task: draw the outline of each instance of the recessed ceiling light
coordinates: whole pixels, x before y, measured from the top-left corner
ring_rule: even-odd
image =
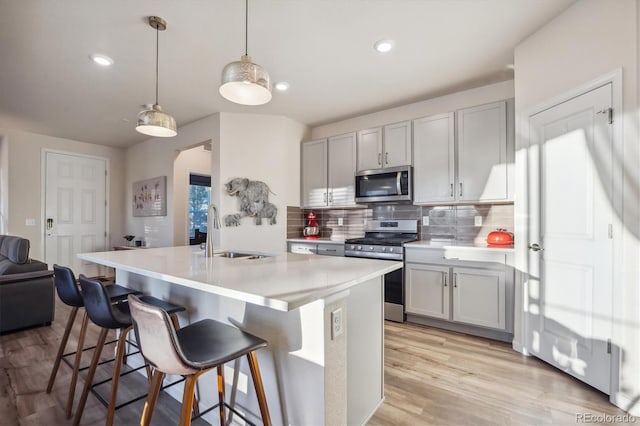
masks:
[[[91,54],[89,57],[92,61],[99,65],[104,66],[111,66],[114,62],[114,60],[108,56],[101,54]]]
[[[386,40],[381,40],[377,41],[374,45],[375,50],[381,53],[385,53],[388,52],[393,49],[394,45],[395,44],[393,40],[385,39]]]
[[[284,91],[288,90],[290,86],[288,82],[279,82],[274,85],[275,89],[279,91]]]

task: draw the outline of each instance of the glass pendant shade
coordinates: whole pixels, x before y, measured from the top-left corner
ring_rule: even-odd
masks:
[[[142,111],[138,114],[137,121],[136,131],[143,134],[155,137],[173,137],[177,135],[177,129],[175,119],[170,115],[164,112],[158,102],[159,84],[159,32],[166,30],[167,24],[165,20],[157,16],[149,16],[148,22],[151,27],[156,30],[156,62],[155,85],[155,103],[149,108],[147,105],[147,109]]]
[[[176,123],[174,118],[170,115],[161,110],[160,105],[155,104],[149,109],[141,111],[138,115],[136,130],[143,134],[156,137],[172,137],[177,135]]]
[[[267,71],[259,65],[252,62],[250,56],[243,55],[240,61],[232,62],[225,66],[222,72],[222,83],[219,89],[220,94],[229,101],[244,105],[261,105],[269,102],[272,98],[270,77]]]

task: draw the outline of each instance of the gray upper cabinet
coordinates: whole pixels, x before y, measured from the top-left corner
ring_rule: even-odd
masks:
[[[408,165],[412,165],[412,146],[411,121],[406,121],[384,126],[384,142],[383,161],[384,167],[392,167]]]
[[[357,171],[373,169],[382,167],[383,136],[382,128],[378,127],[379,128],[368,129],[359,131],[357,135]]]
[[[328,138],[328,151],[329,155],[328,174],[328,187],[329,191],[328,202],[329,206],[334,207],[355,206],[355,180],[356,158],[356,132],[341,135]]]
[[[371,169],[393,167],[413,164],[412,163],[411,121],[404,122],[387,125],[381,128],[375,128],[364,130],[358,132],[357,147],[357,170],[359,171]]]
[[[338,207],[355,206],[355,181],[354,177],[356,164],[356,147],[355,143],[356,137],[355,133],[349,133],[344,135],[302,143],[302,156],[301,203],[303,208]]]
[[[455,181],[455,162],[454,151],[455,141],[454,112],[441,114],[414,120],[413,124],[414,152],[414,202],[418,203],[441,202],[455,201],[454,187]]]
[[[328,202],[327,181],[328,166],[327,149],[328,143],[326,138],[319,140],[302,143],[302,163],[301,167],[302,171],[301,187],[302,195],[302,207],[316,208],[319,207],[326,207]]]
[[[419,204],[435,203],[507,201],[512,199],[512,189],[509,185],[513,162],[513,118],[507,119],[512,107],[506,100],[452,112],[413,120],[414,144],[414,202]]]
[[[458,135],[457,144],[458,176],[456,188],[458,201],[497,201],[508,200],[507,122],[506,100],[493,103],[457,111],[457,127]]]

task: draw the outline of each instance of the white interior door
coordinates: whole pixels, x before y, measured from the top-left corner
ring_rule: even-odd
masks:
[[[612,128],[609,115],[612,102],[612,85],[608,84],[530,117],[531,139],[529,173],[529,219],[530,265],[528,347],[533,354],[581,380],[606,393],[610,393],[610,347],[612,304],[613,249],[612,230],[614,214],[611,202],[612,192]]]
[[[106,219],[106,160],[51,152],[46,152],[45,208],[45,258],[50,267],[53,263],[71,267],[77,276],[81,273],[89,276],[98,274],[98,267],[94,264],[77,259],[77,253],[103,251],[107,249]]]

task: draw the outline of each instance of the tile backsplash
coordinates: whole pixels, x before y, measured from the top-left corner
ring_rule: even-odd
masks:
[[[335,240],[364,236],[364,222],[368,219],[413,219],[418,221],[418,231],[421,240],[447,240],[472,241],[480,244],[484,243],[488,233],[497,228],[504,228],[512,232],[514,224],[514,210],[512,204],[490,204],[446,206],[418,206],[402,204],[395,205],[376,205],[358,209],[333,209],[315,210],[317,221],[321,229],[320,237]],[[302,230],[306,223],[306,216],[310,210],[297,207],[289,206],[287,210],[287,238],[298,238],[302,236]],[[428,217],[428,225],[423,225],[423,217]]]

